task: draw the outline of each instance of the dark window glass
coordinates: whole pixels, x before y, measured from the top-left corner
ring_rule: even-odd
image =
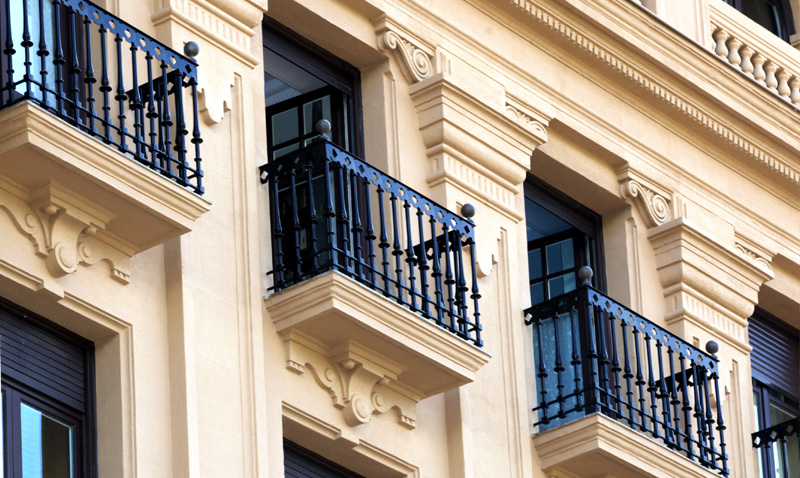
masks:
[[[284,455],[285,477],[288,478],[365,478],[360,475],[354,473],[326,459],[287,440],[284,440]]]
[[[794,24],[791,6],[789,0],[726,0],[726,2],[760,25],[786,41],[789,41],[789,37],[795,32]]]

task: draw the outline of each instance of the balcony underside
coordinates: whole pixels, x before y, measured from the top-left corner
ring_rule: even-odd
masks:
[[[0,111],[0,174],[24,191],[31,191],[52,183],[106,212],[108,221],[105,230],[130,247],[133,253],[147,249],[189,231],[194,221],[209,210],[209,203],[154,172],[131,160],[117,151],[28,102],[24,102]]]
[[[309,367],[313,369],[319,384],[332,395],[336,407],[344,409],[346,421],[352,425],[366,422],[372,413],[381,413],[395,407],[399,410],[401,423],[413,428],[414,406],[419,400],[474,381],[476,372],[490,359],[488,354],[383,296],[337,272],[329,272],[286,289],[267,299],[266,306],[278,332],[286,343],[287,369],[302,374]],[[370,403],[358,410],[358,402],[362,398]],[[348,383],[343,389],[336,389],[339,380]],[[385,396],[387,400],[375,399],[375,395]],[[346,410],[353,408],[350,416]]]
[[[686,457],[619,423],[601,414],[596,413],[562,426],[548,430],[534,437],[533,442],[543,470],[550,476],[561,478],[581,477],[586,478],[599,478],[611,476],[615,478],[706,478],[719,477],[715,473],[686,459]]]

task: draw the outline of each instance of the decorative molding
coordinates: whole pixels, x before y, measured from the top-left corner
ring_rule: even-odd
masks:
[[[677,94],[664,84],[664,80],[653,78],[630,62],[624,60],[604,46],[591,39],[581,30],[574,28],[547,12],[533,0],[508,0],[512,5],[546,26],[627,78],[689,117],[694,121],[772,171],[796,185],[800,184],[800,169],[773,156],[735,131],[724,122],[710,115],[683,99],[683,95]],[[712,51],[708,55],[715,55]]]
[[[504,115],[522,126],[533,134],[544,143],[548,140],[546,128],[548,121],[543,115],[533,112],[532,108],[510,97],[506,98]]]
[[[27,193],[12,185],[8,181],[0,179],[0,208],[10,216],[18,231],[29,239],[34,247],[35,253],[43,258],[49,272],[55,277],[62,277],[76,271],[79,264],[90,266],[102,261],[109,262],[112,278],[124,284],[130,283],[130,259],[134,252],[132,247],[105,231],[106,226],[113,218],[112,214],[100,207],[86,202],[78,196],[57,184],[52,182]]]
[[[737,252],[754,265],[770,275],[774,276],[771,264],[772,259],[774,255],[736,233],[735,244],[735,248]]]
[[[430,77],[434,74],[434,60],[433,49],[400,28],[384,16],[376,23],[377,45],[382,52],[394,52],[398,58],[404,75],[410,83],[415,83]]]
[[[654,227],[663,224],[671,219],[670,209],[669,204],[671,199],[668,195],[657,192],[655,187],[647,183],[639,177],[631,176],[628,169],[621,178],[620,176],[621,193],[624,198],[636,199],[635,203],[639,208],[649,227]]]
[[[328,347],[311,337],[294,329],[282,335],[286,349],[286,369],[301,375],[310,370],[318,385],[330,395],[334,406],[342,411],[346,423],[351,426],[357,426],[368,422],[373,414],[382,414],[394,410],[397,414],[398,423],[409,429],[416,428],[416,404],[421,396],[396,384],[398,376],[405,370],[401,365],[352,340],[343,341],[332,347]]]

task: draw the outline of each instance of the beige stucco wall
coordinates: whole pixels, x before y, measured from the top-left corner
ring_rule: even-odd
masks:
[[[335,0],[155,0],[151,2],[106,2],[107,9],[178,50],[188,40],[198,41],[206,198],[211,204],[184,235],[131,257],[129,284],[111,280],[105,261],[55,279],[8,214],[0,213],[0,295],[96,342],[99,465],[101,477],[281,477],[284,436],[368,477],[548,477],[532,439],[532,408],[537,401],[532,346],[522,311],[528,305],[522,184],[531,173],[603,216],[607,293],[698,347],[713,339],[720,343],[722,402],[727,415],[730,464],[733,477],[756,476],[749,436],[754,424],[745,320],[756,304],[800,327],[800,175],[797,108],[715,56],[707,0],[643,1],[655,14],[627,0],[437,0],[433,1]],[[260,23],[266,14],[361,70],[366,161],[456,211],[466,202],[477,206],[478,262],[485,350],[492,358],[475,373],[474,382],[418,402],[415,428],[401,427],[393,413],[375,414],[367,424],[351,426],[312,374],[287,370],[285,344],[265,303],[271,265],[268,193],[259,183],[257,167],[267,161]],[[380,43],[387,30],[402,39],[402,48]],[[441,97],[453,108],[442,112],[427,106]],[[404,47],[424,59],[416,68],[404,56]],[[631,194],[631,181],[649,193]],[[665,210],[652,210],[662,200]]]

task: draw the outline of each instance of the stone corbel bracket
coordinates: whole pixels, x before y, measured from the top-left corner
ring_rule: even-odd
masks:
[[[435,73],[434,66],[434,48],[428,45],[423,41],[404,30],[385,17],[376,22],[377,45],[382,52],[394,52],[399,60],[404,75],[409,83],[415,83],[430,77]]]
[[[296,330],[282,334],[287,358],[286,368],[300,375],[309,370],[319,386],[328,392],[335,407],[341,410],[346,423],[351,426],[355,426],[367,423],[374,414],[382,414],[394,410],[397,414],[398,423],[409,429],[416,428],[416,404],[420,399],[420,394],[397,383],[397,378],[405,370],[402,366],[369,348],[351,340],[342,342],[332,347],[328,347],[311,337]]]
[[[631,169],[626,167],[618,175],[620,186],[620,192],[623,198],[632,199],[639,209],[646,222],[648,227],[655,227],[665,223],[672,218],[670,206],[672,195],[667,189]]]
[[[4,181],[0,185],[0,208],[7,212],[20,233],[28,237],[35,249],[36,254],[43,258],[49,272],[55,277],[62,277],[76,271],[79,264],[92,265],[102,260],[109,262],[112,278],[126,285],[130,279],[130,259],[134,252],[134,248],[106,232],[105,227],[114,217],[106,210],[96,205],[88,203],[70,191],[53,182],[27,192]]]

